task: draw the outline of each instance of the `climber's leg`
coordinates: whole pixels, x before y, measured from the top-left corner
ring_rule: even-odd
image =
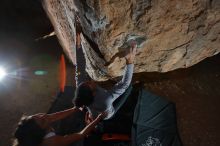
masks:
[[[84,56],[83,49],[81,43],[81,27],[79,25],[81,24],[77,24],[80,22],[75,22],[77,23],[76,26],[76,69],[75,67],[76,71],[75,76],[76,84],[76,88],[81,82],[90,80],[90,78],[87,72],[86,71],[86,61]]]

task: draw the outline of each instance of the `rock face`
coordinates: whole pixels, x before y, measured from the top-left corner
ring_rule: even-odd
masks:
[[[78,15],[83,29],[82,40],[83,49],[86,59],[87,71],[92,78],[96,80],[104,80],[121,75],[124,67],[125,61],[123,57],[124,52],[128,49],[130,40],[135,39],[138,44],[138,51],[135,66],[135,72],[165,72],[180,68],[186,68],[191,66],[206,58],[214,55],[220,52],[220,0],[186,0],[182,1],[178,0],[94,0],[44,0],[44,6],[54,26],[57,35],[64,49],[73,63],[75,63],[75,26],[74,22],[76,13]]]

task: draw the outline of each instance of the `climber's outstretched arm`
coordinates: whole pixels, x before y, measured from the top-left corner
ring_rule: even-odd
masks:
[[[112,95],[113,99],[111,100],[115,101],[118,97],[124,93],[129,86],[131,82],[133,74],[134,63],[136,52],[137,46],[136,42],[133,42],[133,43],[128,51],[127,55],[125,56],[126,62],[126,67],[122,80],[117,83],[112,89],[112,90],[109,91],[110,95]]]
[[[47,145],[60,146],[67,146],[72,143],[74,142],[82,139],[90,133],[100,121],[101,120],[106,116],[106,113],[101,113],[97,118],[84,128],[81,132],[77,133],[69,134],[71,135],[61,136],[55,136],[50,139],[48,139],[46,143],[48,142],[49,144]]]

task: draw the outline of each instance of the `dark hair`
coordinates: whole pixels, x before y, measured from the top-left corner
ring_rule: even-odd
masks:
[[[14,134],[15,139],[16,138],[14,142],[14,146],[37,146],[41,144],[46,133],[46,130],[42,129],[36,122],[33,118],[27,116],[23,116],[20,121],[16,130]]]
[[[75,95],[73,102],[74,102],[75,106],[80,107],[85,106],[89,106],[94,100],[93,92],[92,90],[87,83],[88,82],[84,82],[80,84],[76,90]]]

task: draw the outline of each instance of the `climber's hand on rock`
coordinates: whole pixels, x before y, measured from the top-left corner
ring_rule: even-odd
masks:
[[[137,49],[137,45],[135,41],[132,41],[130,45],[131,45],[131,46],[127,53],[126,54],[128,55],[125,56],[126,62],[126,64],[133,64],[134,62]]]

